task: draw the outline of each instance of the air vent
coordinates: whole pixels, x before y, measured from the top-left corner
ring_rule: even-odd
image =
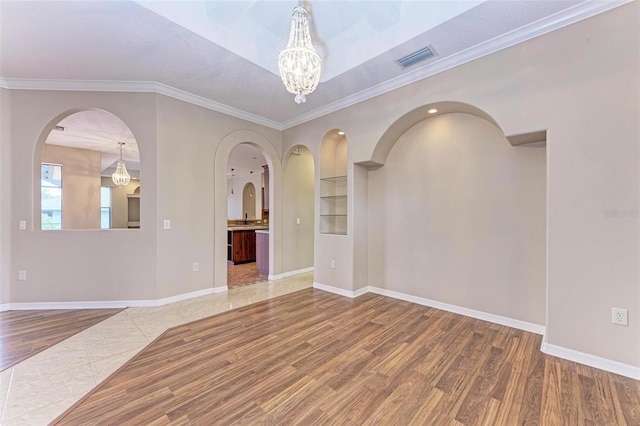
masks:
[[[55,125],[57,126],[54,126],[53,130],[57,131],[64,132],[66,128],[63,126]]]
[[[401,68],[405,69],[418,63],[435,56],[435,52],[431,46],[428,46],[421,49],[403,57],[395,61]]]

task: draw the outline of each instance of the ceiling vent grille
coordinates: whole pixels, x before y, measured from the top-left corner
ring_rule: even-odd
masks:
[[[426,60],[430,58],[435,56],[435,52],[431,46],[428,46],[405,56],[395,61],[401,68],[405,69],[418,63]]]
[[[65,131],[65,127],[63,126],[55,125],[57,126],[54,126],[53,130],[61,132],[64,132]]]

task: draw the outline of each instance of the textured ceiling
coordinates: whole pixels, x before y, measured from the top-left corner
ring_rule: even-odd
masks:
[[[304,1],[311,13],[314,43],[325,59],[325,73],[316,92],[308,96],[306,104],[297,105],[274,72],[278,52],[284,47],[289,31],[291,11],[297,1],[134,2],[130,1],[22,1],[0,0],[0,85],[7,87],[40,88],[71,88],[87,90],[141,90],[153,82],[171,95],[276,128],[284,128],[465,62],[624,3],[624,1],[542,0],[531,1],[521,0],[469,2],[445,1]],[[393,61],[426,45],[433,46],[437,56],[404,71]]]

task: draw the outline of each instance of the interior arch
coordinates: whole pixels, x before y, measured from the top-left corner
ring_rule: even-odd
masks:
[[[281,215],[280,207],[281,203],[281,195],[274,189],[282,185],[282,169],[278,153],[273,145],[264,135],[252,130],[236,130],[225,136],[220,143],[215,153],[214,161],[214,288],[226,288],[227,282],[226,264],[227,254],[227,163],[232,150],[241,143],[249,143],[259,149],[266,160],[269,170],[269,276],[280,274],[281,264],[281,229],[280,225]]]
[[[130,226],[132,220],[129,216],[127,194],[134,195],[134,189],[139,186],[141,155],[139,144],[130,126],[118,115],[103,108],[86,107],[69,109],[57,115],[44,126],[35,143],[33,154],[33,198],[32,223],[35,229],[42,229],[41,170],[42,163],[51,163],[62,164],[63,173],[73,166],[73,172],[69,172],[69,176],[73,176],[77,184],[71,185],[68,179],[63,179],[64,192],[73,196],[71,200],[63,194],[62,202],[64,209],[62,229],[101,229],[100,211],[102,206],[100,202],[100,188],[106,185],[112,172],[116,169],[115,164],[120,157],[120,142],[124,148],[122,156],[132,177],[131,182],[125,187],[118,187],[117,194],[111,194],[108,209],[109,219],[106,227],[111,228],[139,227],[140,217],[139,199],[137,199],[137,214],[135,226]],[[91,184],[80,183],[79,175]]]
[[[358,163],[365,166],[379,166],[385,164],[387,158],[392,148],[398,139],[410,128],[416,124],[428,118],[440,115],[452,113],[464,113],[476,116],[482,118],[497,127],[500,131],[504,133],[501,128],[493,117],[481,109],[469,104],[453,101],[443,101],[424,105],[406,113],[395,121],[385,132],[379,140],[375,147],[370,161]]]

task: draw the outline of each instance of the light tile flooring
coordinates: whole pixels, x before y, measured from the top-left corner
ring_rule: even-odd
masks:
[[[280,296],[312,286],[313,273],[307,273],[283,279],[230,289],[227,293],[214,294],[153,308],[129,308],[82,332],[0,373],[0,425],[47,425],[131,358],[168,328],[260,301]]]

